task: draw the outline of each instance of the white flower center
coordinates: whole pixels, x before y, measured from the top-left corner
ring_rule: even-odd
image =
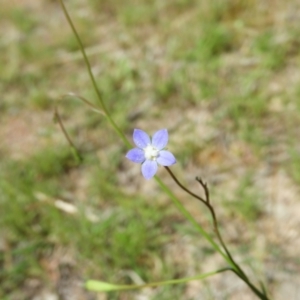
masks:
[[[158,150],[154,147],[152,145],[148,145],[145,149],[144,147],[145,158],[148,160],[156,160],[159,155],[159,150]]]

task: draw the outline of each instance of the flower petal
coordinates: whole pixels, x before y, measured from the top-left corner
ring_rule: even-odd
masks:
[[[159,150],[163,149],[167,144],[168,142],[168,133],[167,129],[162,129],[158,131],[153,135],[152,141],[152,145]]]
[[[147,178],[147,180],[151,178],[156,174],[158,167],[157,162],[155,161],[150,160],[146,160],[142,165],[141,172],[142,170],[142,175],[143,175],[146,180]]]
[[[172,165],[176,163],[176,160],[174,156],[171,152],[164,150],[163,150],[159,152],[159,157],[158,155],[157,161],[160,165],[164,166],[168,166]]]
[[[144,148],[148,145],[151,144],[150,138],[148,134],[142,130],[138,129],[134,129],[133,136],[134,143],[140,148]]]
[[[137,163],[141,163],[145,161],[145,157],[144,152],[143,150],[138,148],[134,148],[134,149],[129,150],[126,155],[126,159],[127,158],[133,162]]]

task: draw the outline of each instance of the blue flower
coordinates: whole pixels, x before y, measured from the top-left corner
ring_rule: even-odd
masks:
[[[138,129],[134,129],[133,135],[133,139],[135,144],[138,148],[134,148],[128,151],[125,157],[133,162],[142,164],[141,167],[142,175],[147,179],[152,178],[156,173],[158,168],[158,164],[164,166],[168,166],[172,165],[176,163],[176,159],[172,153],[164,149],[168,142],[168,133],[167,129],[162,129],[156,132],[152,137],[152,141],[147,133],[142,130]]]

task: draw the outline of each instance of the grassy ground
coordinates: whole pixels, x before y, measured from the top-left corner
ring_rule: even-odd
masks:
[[[133,128],[140,128],[152,133],[161,128],[168,128],[170,135],[169,149],[177,156],[178,164],[172,168],[180,179],[196,191],[200,190],[193,178],[200,175],[210,184],[213,200],[222,225],[224,237],[235,256],[253,278],[255,274],[266,282],[275,299],[298,299],[300,293],[299,224],[299,185],[300,68],[300,6],[298,1],[219,0],[209,1],[178,0],[172,1],[116,1],[77,0],[66,3],[83,40],[104,100],[117,123],[130,138]],[[181,215],[153,181],[146,181],[141,177],[139,167],[125,160],[126,148],[101,115],[90,110],[73,97],[60,100],[60,111],[66,127],[84,158],[82,163],[76,162],[57,124],[53,121],[54,103],[68,92],[78,93],[96,104],[96,99],[77,45],[57,1],[27,1],[2,2],[0,14],[0,93],[0,299],[64,299],[254,299],[249,290],[232,275],[219,275],[203,282],[193,282],[183,285],[132,292],[89,295],[79,285],[84,279],[91,278],[117,283],[133,283],[157,281],[193,275],[223,267],[224,263]],[[205,209],[178,189],[161,168],[157,174],[170,186],[200,223],[209,231],[210,225]]]

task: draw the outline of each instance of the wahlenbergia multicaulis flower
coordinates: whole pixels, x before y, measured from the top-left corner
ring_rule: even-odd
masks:
[[[175,164],[176,160],[174,156],[170,151],[164,150],[168,142],[168,133],[167,129],[162,129],[158,131],[153,135],[152,140],[147,133],[142,130],[138,129],[134,129],[133,136],[133,140],[137,148],[133,148],[127,152],[126,157],[133,162],[142,164],[141,167],[142,175],[147,179],[152,178],[156,173],[158,168],[158,164],[165,166],[169,166]]]

